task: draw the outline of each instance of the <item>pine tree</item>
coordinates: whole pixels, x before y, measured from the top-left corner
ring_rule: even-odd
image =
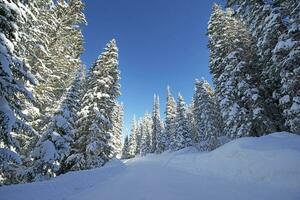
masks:
[[[27,56],[31,63],[33,63],[34,71],[38,78],[39,84],[35,89],[34,94],[37,99],[37,105],[33,105],[37,108],[37,112],[32,120],[32,123],[35,128],[40,131],[44,131],[43,127],[46,127],[57,107],[59,106],[58,103],[62,96],[70,85],[76,74],[76,71],[82,66],[82,62],[80,56],[83,51],[83,36],[80,27],[80,25],[85,23],[85,18],[83,12],[83,3],[79,0],[59,0],[54,2],[47,0],[39,0],[35,2],[38,18],[37,24],[34,24],[32,28],[28,26],[28,29],[37,29],[39,34],[34,38],[41,41],[37,47],[41,49],[33,50],[44,53],[37,58],[33,59],[31,57],[36,55],[32,51],[32,55]]]
[[[132,121],[130,137],[129,138],[129,156],[131,157],[135,157],[136,153],[137,143],[137,130],[138,130],[136,117],[134,116]]]
[[[231,4],[238,8],[235,16],[245,22],[246,25],[251,33],[254,42],[255,42],[256,49],[255,62],[252,64],[257,66],[259,80],[260,92],[264,100],[263,109],[265,110],[265,114],[270,118],[269,127],[272,128],[268,132],[284,130],[282,113],[282,109],[279,104],[280,77],[278,68],[272,59],[272,53],[278,41],[279,36],[286,32],[286,27],[285,27],[282,13],[282,9],[270,4],[270,2],[262,1],[231,1]]]
[[[274,68],[276,68],[280,78],[280,87],[276,96],[279,100],[279,105],[282,110],[282,114],[284,121],[284,125],[288,131],[300,134],[300,13],[300,3],[297,1],[289,0],[287,1],[276,1],[277,5],[281,8],[283,14],[283,18],[287,18],[286,31],[279,36],[278,42],[273,50],[273,55],[272,59],[274,63]]]
[[[200,135],[202,146],[202,150],[211,150],[215,149],[218,145],[217,138],[222,135],[222,123],[221,114],[218,108],[217,102],[213,91],[208,82],[204,80],[196,80],[195,86],[194,103],[194,113],[196,120],[196,125]]]
[[[260,73],[259,67],[255,65],[255,53],[252,38],[249,31],[243,22],[235,18],[231,9],[224,11],[221,10],[220,6],[214,5],[212,15],[209,24],[208,32],[209,36],[209,44],[211,55],[210,68],[213,75],[221,111],[223,119],[225,123],[225,132],[232,138],[247,136],[258,136],[273,131],[274,127],[264,108],[264,100],[259,87],[259,82],[258,78]]]
[[[19,36],[20,33],[18,24],[26,22],[26,11],[23,4],[17,0],[10,1],[4,0],[0,0],[0,7],[1,14],[0,23],[0,128],[0,141],[1,145],[0,150],[0,169],[1,167],[0,177],[4,183],[16,183],[20,181],[19,176],[22,171],[20,168],[22,161],[19,153],[21,149],[18,137],[20,135],[31,137],[37,134],[35,130],[27,123],[27,117],[22,111],[26,100],[33,101],[33,96],[26,86],[26,81],[31,84],[35,84],[35,79],[30,70],[30,66],[19,56],[18,47],[20,39]]]
[[[122,152],[122,136],[123,118],[123,104],[117,103],[114,109],[112,121],[113,125],[113,136],[110,140],[110,145],[111,145],[113,149],[112,153],[112,157],[117,157],[121,156]]]
[[[130,158],[129,149],[129,139],[128,135],[126,135],[123,146],[122,151],[122,159],[126,159]]]
[[[142,124],[142,133],[141,146],[140,153],[143,157],[144,156],[149,153],[151,153],[152,148],[151,144],[152,144],[151,138],[152,140],[152,127],[153,122],[152,121],[152,117],[148,114],[146,113],[143,119]]]
[[[186,106],[183,98],[179,93],[177,103],[176,122],[176,130],[175,143],[173,146],[176,148],[173,150],[178,150],[186,147],[191,146],[192,142],[191,136],[189,132],[188,131],[188,125],[186,113]]]
[[[192,139],[192,143],[194,143],[194,144],[199,142],[199,136],[196,126],[196,121],[195,116],[193,111],[194,109],[194,100],[192,100],[192,103],[186,106],[186,110],[187,122],[188,131],[190,134]]]
[[[152,152],[161,153],[166,150],[166,136],[164,130],[163,132],[163,127],[162,122],[160,116],[160,110],[159,97],[155,95],[154,96],[154,100],[152,116],[153,125],[152,134]]]
[[[71,150],[71,146],[74,142],[76,129],[75,124],[78,118],[77,114],[79,107],[80,90],[84,76],[84,70],[83,68],[78,71],[75,79],[65,95],[62,100],[61,104],[57,110],[54,114],[46,130],[41,137],[37,143],[32,153],[32,157],[34,160],[33,172],[35,180],[39,180],[48,179],[59,174],[67,171],[65,168],[65,160],[69,155]]]
[[[172,96],[169,85],[167,88],[167,94],[166,107],[165,116],[166,114],[165,125],[165,134],[167,139],[166,140],[166,149],[172,149],[171,144],[174,144],[175,138],[175,128],[176,108],[176,103],[173,96]]]
[[[120,73],[118,67],[119,67],[118,60],[118,49],[116,45],[116,41],[113,39],[107,44],[105,49],[90,70],[87,80],[84,86],[84,94],[81,100],[81,109],[79,113],[79,119],[77,122],[78,131],[76,133],[76,141],[72,153],[67,159],[68,167],[73,170],[84,169],[88,169],[104,165],[110,158],[112,151],[111,147],[109,144],[109,140],[112,136],[113,127],[112,122],[113,110],[116,104],[116,99],[120,94],[120,89],[119,78]]]
[[[143,130],[142,125],[143,127],[142,123],[142,119],[139,119],[137,123],[137,127],[136,138],[136,151],[135,153],[136,155],[140,154],[141,148],[142,138]]]
[[[299,45],[299,2],[291,0],[284,1],[276,0],[274,2],[262,1],[257,2],[255,1],[233,1],[229,1],[229,7],[233,5],[238,8],[237,16],[245,21],[256,40],[257,54],[258,59],[255,63],[263,69],[260,76],[261,82],[261,86],[264,93],[265,103],[267,112],[279,131],[285,130],[295,132],[299,132],[299,118],[300,114],[299,103],[299,76],[297,72],[299,64],[299,50],[297,50]]]

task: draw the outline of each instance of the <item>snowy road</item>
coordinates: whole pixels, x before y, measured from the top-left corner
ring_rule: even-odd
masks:
[[[186,200],[207,199],[211,200],[218,199],[223,200],[228,199],[232,200],[236,199],[251,200],[255,199],[256,200],[276,199],[280,200],[285,199],[298,199],[299,194],[289,194],[291,197],[287,197],[287,191],[282,191],[281,189],[269,188],[262,185],[228,181],[224,179],[210,176],[198,175],[164,166],[162,164],[164,163],[136,160],[127,162],[125,168],[121,173],[117,174],[104,182],[100,183],[89,189],[66,199],[71,200],[81,200],[85,199],[90,200],[99,200],[103,199],[108,200],[118,200],[122,199],[135,200]]]
[[[11,186],[0,187],[0,200],[7,200],[122,200],[195,200],[199,199],[208,200],[289,200],[300,200],[300,137],[281,133],[259,138],[244,138],[229,143],[210,153],[199,153],[194,148],[189,148],[176,152],[170,153],[166,152],[161,155],[149,155],[145,157],[140,157],[121,162],[117,160],[113,161],[102,168],[77,172],[72,172],[47,181]]]

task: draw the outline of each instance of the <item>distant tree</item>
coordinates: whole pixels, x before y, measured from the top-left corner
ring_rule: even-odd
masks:
[[[190,134],[188,131],[188,125],[186,113],[186,106],[183,98],[179,93],[177,103],[176,122],[176,127],[175,146],[174,144],[175,149],[173,150],[178,150],[192,145],[192,139]]]
[[[167,94],[166,107],[165,116],[166,114],[165,125],[166,144],[166,149],[172,149],[171,144],[174,144],[175,138],[175,130],[176,108],[176,102],[170,91],[170,87],[168,85],[167,90]]]
[[[128,135],[126,135],[123,146],[122,151],[122,159],[126,159],[130,158],[129,149],[129,139]]]
[[[160,116],[160,111],[159,96],[154,95],[154,102],[152,116],[153,125],[152,123],[153,128],[152,133],[153,134],[152,141],[152,152],[158,153],[162,153],[166,148],[166,136],[164,131],[163,130],[163,125]],[[154,141],[155,139],[155,143]]]
[[[136,138],[136,150],[135,154],[137,155],[140,154],[141,148],[142,139],[143,129],[142,119],[139,119],[137,123],[137,127]]]
[[[136,153],[137,143],[137,136],[138,126],[137,121],[135,116],[134,115],[131,126],[131,130],[129,140],[129,153],[130,157],[135,157]]]
[[[194,143],[194,144],[199,142],[199,136],[196,125],[196,119],[193,111],[194,109],[194,100],[192,100],[192,103],[188,105],[186,105],[186,109],[187,123],[188,131],[190,134],[192,139],[192,143]]]
[[[152,118],[149,114],[145,114],[145,115],[142,121],[142,133],[141,146],[140,153],[143,157],[144,156],[149,153],[151,153],[152,148],[151,145],[152,141],[151,143],[152,122]]]

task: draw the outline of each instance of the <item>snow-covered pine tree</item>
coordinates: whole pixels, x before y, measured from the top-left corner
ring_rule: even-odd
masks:
[[[131,157],[135,157],[136,153],[137,143],[137,139],[136,135],[137,137],[138,126],[137,121],[135,116],[134,115],[131,126],[131,130],[129,140],[129,156]]]
[[[119,82],[120,76],[118,58],[118,49],[116,45],[116,42],[113,38],[106,46],[103,53],[99,57],[91,68],[84,86],[84,94],[81,100],[81,109],[79,113],[79,119],[77,123],[76,141],[71,154],[66,161],[68,166],[71,170],[88,169],[104,165],[110,158],[112,151],[111,147],[108,142],[112,135],[112,131],[113,127],[112,123],[113,109],[116,104],[116,99],[120,94],[120,86]]]
[[[214,81],[222,115],[225,125],[224,129],[226,134],[233,138],[247,136],[258,136],[273,131],[272,121],[268,116],[264,107],[264,102],[259,89],[259,68],[253,63],[255,60],[255,50],[250,32],[242,21],[234,17],[231,9],[223,11],[219,5],[214,5],[208,28],[210,55],[210,68],[213,75]]]
[[[286,32],[286,27],[283,14],[282,9],[274,4],[273,2],[248,0],[249,1],[240,1],[232,0],[228,2],[228,6],[234,7],[237,11],[235,17],[243,21],[251,33],[256,48],[255,53],[255,62],[252,64],[257,66],[258,73],[257,74],[259,85],[260,93],[264,101],[263,108],[270,121],[269,125],[270,129],[266,132],[285,130],[284,125],[284,117],[282,117],[282,109],[279,105],[280,92],[279,89],[281,84],[280,71],[272,59],[272,54],[280,36]]]
[[[218,144],[218,137],[222,135],[222,123],[221,114],[213,91],[209,84],[206,80],[196,80],[195,86],[194,103],[194,114],[195,114],[197,130],[199,131],[201,140],[200,142],[200,146],[202,150],[209,151],[217,148]]]
[[[113,136],[109,141],[109,142],[113,149],[112,152],[112,157],[120,157],[122,153],[122,137],[123,119],[123,103],[117,103],[114,109],[112,120],[113,126]]]
[[[129,151],[129,137],[127,134],[124,140],[122,151],[122,159],[126,159],[130,158]]]
[[[199,135],[197,131],[195,120],[194,111],[193,113],[194,107],[194,100],[192,100],[192,103],[188,105],[186,105],[186,109],[187,123],[188,131],[190,134],[192,139],[192,143],[194,143],[194,144],[199,142]]]
[[[143,127],[142,123],[142,119],[139,119],[137,123],[137,127],[136,138],[136,150],[135,154],[137,155],[140,154],[141,145],[142,137],[142,130],[143,132],[142,125]]]
[[[276,1],[276,2],[283,14],[283,18],[282,20],[286,19],[286,31],[279,36],[278,42],[273,50],[273,58],[274,66],[279,74],[280,80],[280,87],[278,91],[278,95],[275,96],[279,98],[279,105],[282,110],[282,114],[284,121],[284,125],[288,131],[300,134],[300,2],[291,0],[283,1]]]
[[[32,157],[34,160],[34,165],[31,172],[35,180],[39,180],[48,179],[61,173],[67,172],[64,162],[69,155],[71,150],[71,145],[73,145],[75,136],[76,129],[75,124],[78,118],[77,113],[80,107],[79,103],[80,95],[80,91],[85,74],[82,66],[78,71],[75,79],[63,97],[61,103],[59,107],[55,112],[46,130],[42,135],[32,152]]]
[[[166,149],[172,149],[171,144],[174,144],[175,138],[175,130],[176,108],[176,102],[170,91],[170,87],[168,85],[167,90],[167,95],[166,104],[165,117],[166,115],[165,122],[165,126],[166,144]]]
[[[172,150],[178,150],[192,145],[192,139],[190,134],[188,131],[188,125],[186,113],[186,105],[182,96],[179,93],[177,103],[176,122],[175,121],[176,125],[175,143],[174,147],[176,148]]]
[[[85,23],[85,18],[83,12],[84,7],[81,0],[59,0],[54,3],[50,0],[39,0],[35,2],[37,9],[37,23],[33,25],[32,29],[37,29],[38,33],[36,40],[41,41],[36,48],[42,48],[38,51],[44,53],[37,58],[33,59],[31,57],[36,55],[28,55],[28,60],[34,64],[34,72],[38,75],[39,84],[35,89],[34,95],[36,96],[38,104],[36,106],[39,111],[32,121],[34,127],[39,131],[43,131],[58,106],[58,103],[61,98],[74,79],[77,70],[82,66],[82,62],[80,56],[83,51],[83,36],[81,30],[80,25]],[[47,44],[46,47],[42,45]],[[45,71],[40,71],[41,69]]]
[[[142,125],[142,135],[141,144],[140,153],[143,157],[144,156],[149,153],[151,153],[152,148],[151,144],[152,144],[151,138],[152,140],[152,118],[150,114],[146,113],[144,117],[143,116]]]
[[[0,166],[1,170],[0,175],[1,182],[5,184],[20,182],[19,176],[22,176],[22,170],[19,165],[23,163],[19,154],[21,148],[17,137],[21,134],[29,138],[37,134],[35,130],[26,122],[27,118],[22,109],[26,100],[33,101],[33,97],[31,93],[25,85],[26,81],[32,84],[35,84],[35,79],[30,70],[30,66],[18,56],[19,34],[20,34],[18,24],[26,21],[26,12],[24,9],[24,5],[18,0],[9,1],[5,0],[0,0],[0,10],[1,14],[0,21],[0,128]]]
[[[160,115],[160,111],[159,96],[155,95],[154,96],[154,100],[152,116],[153,125],[152,134],[152,152],[158,153],[162,153],[166,148],[166,136],[164,131],[163,130],[163,126]]]

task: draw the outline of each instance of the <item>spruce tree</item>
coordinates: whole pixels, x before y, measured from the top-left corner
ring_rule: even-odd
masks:
[[[131,130],[129,140],[129,156],[131,157],[135,157],[136,153],[137,143],[137,133],[138,129],[136,117],[134,115],[131,126]]]
[[[150,115],[146,113],[143,119],[142,124],[142,133],[141,146],[140,153],[143,157],[144,156],[149,153],[151,153],[152,147],[151,145],[152,141],[151,142],[152,136],[152,124],[153,124],[151,115]]]
[[[276,96],[279,100],[279,105],[282,110],[282,114],[284,122],[285,129],[292,132],[300,134],[300,13],[300,4],[298,1],[288,0],[286,1],[276,1],[277,5],[281,8],[284,18],[288,19],[286,26],[287,31],[281,34],[275,47],[273,51],[273,57],[274,67],[276,68],[280,78],[280,87]]]
[[[38,58],[32,59],[35,54],[26,56],[31,63],[33,63],[34,71],[38,78],[39,84],[35,89],[34,94],[37,100],[37,104],[33,106],[37,108],[37,110],[32,120],[32,123],[35,128],[40,131],[45,131],[45,128],[50,120],[56,109],[59,105],[59,101],[70,85],[76,74],[76,71],[82,66],[82,62],[80,56],[83,51],[83,37],[80,26],[86,22],[83,12],[83,3],[79,0],[67,0],[69,1],[59,0],[54,2],[47,0],[39,0],[34,3],[37,8],[38,22],[27,28],[30,29],[36,29],[39,33],[35,38],[37,41],[42,40],[37,47],[42,49],[33,50],[41,54]]]
[[[126,159],[130,158],[129,151],[129,138],[127,134],[126,137],[125,137],[123,146],[122,151],[122,159]]]
[[[166,149],[172,149],[171,144],[174,144],[175,138],[175,128],[176,108],[176,102],[170,91],[170,87],[168,85],[167,90],[166,109],[165,113],[166,117],[165,122],[165,126],[166,144]]]
[[[137,123],[137,127],[136,138],[136,151],[135,153],[136,155],[140,154],[141,148],[142,138],[143,130],[142,125],[143,127],[142,123],[142,119],[139,119]]]
[[[81,99],[81,109],[79,112],[79,118],[77,122],[76,142],[70,156],[67,158],[68,167],[73,170],[84,169],[88,169],[104,165],[111,157],[112,149],[108,142],[112,136],[113,128],[112,120],[113,114],[113,110],[116,105],[116,99],[120,94],[120,86],[119,82],[120,76],[118,60],[118,49],[116,45],[116,42],[113,38],[106,46],[104,50],[90,70],[87,80],[84,86],[85,90],[83,91],[84,95]]]
[[[201,146],[202,150],[211,150],[215,149],[218,145],[217,138],[222,135],[222,122],[220,110],[219,110],[216,98],[214,93],[208,82],[204,80],[196,80],[195,86],[194,103],[194,112],[196,120],[196,125],[200,135],[202,145]]]
[[[196,126],[196,119],[193,111],[194,109],[194,100],[192,100],[192,103],[186,106],[187,123],[188,131],[190,134],[192,139],[192,143],[194,143],[194,144],[199,142],[199,136]]]
[[[240,20],[235,18],[231,9],[224,11],[218,5],[214,5],[208,28],[210,53],[210,68],[213,75],[221,111],[225,126],[224,129],[227,135],[233,138],[247,136],[259,136],[275,130],[272,122],[264,108],[264,99],[259,87],[259,67],[255,65],[255,49],[251,35],[245,24]]]
[[[1,171],[0,176],[4,183],[15,183],[20,182],[19,176],[22,176],[20,166],[22,163],[20,156],[21,147],[17,137],[21,135],[31,137],[37,134],[35,130],[28,124],[26,115],[22,111],[26,101],[33,101],[33,95],[26,86],[26,82],[31,84],[35,84],[35,79],[30,71],[30,67],[26,61],[19,57],[18,47],[20,40],[19,36],[21,33],[19,30],[18,24],[26,22],[26,12],[24,9],[24,5],[18,0],[9,1],[5,0],[0,0],[0,7],[1,14],[0,25],[0,86],[0,141],[1,145],[0,150],[0,165]]]
[[[179,93],[177,103],[176,122],[176,132],[174,145],[172,145],[175,149],[172,150],[178,150],[192,145],[192,139],[190,134],[188,131],[188,125],[186,113],[186,105],[182,96]]]
[[[163,127],[162,122],[160,116],[160,111],[159,96],[154,95],[154,100],[152,116],[153,125],[152,134],[152,152],[161,153],[166,150],[166,136],[164,130],[163,132]]]
[[[64,163],[66,159],[69,155],[71,150],[71,146],[74,142],[76,129],[75,124],[78,118],[77,113],[79,109],[79,105],[80,91],[82,83],[84,76],[84,70],[83,68],[78,71],[75,79],[62,99],[61,105],[59,107],[55,112],[45,132],[44,132],[33,150],[31,155],[34,160],[34,165],[31,173],[34,175],[35,180],[39,180],[48,179],[59,174],[66,172],[67,170]]]
[[[113,136],[110,140],[110,145],[111,145],[113,149],[112,153],[112,157],[117,157],[121,156],[122,152],[122,137],[123,119],[123,104],[118,102],[114,108],[112,120],[113,126]]]

